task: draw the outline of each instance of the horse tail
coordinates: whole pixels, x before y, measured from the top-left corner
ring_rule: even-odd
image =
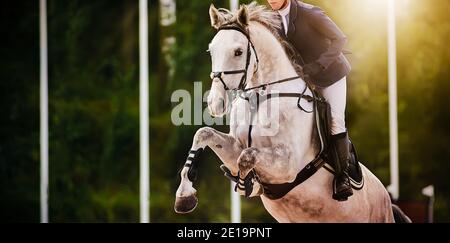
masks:
[[[394,217],[395,223],[412,223],[411,219],[396,205],[392,204],[392,208]]]

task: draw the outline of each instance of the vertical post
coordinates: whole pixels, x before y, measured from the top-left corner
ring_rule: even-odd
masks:
[[[388,189],[391,193],[394,200],[398,200],[399,196],[399,183],[398,138],[398,129],[397,106],[397,72],[396,49],[396,23],[395,4],[395,0],[388,0],[388,61],[389,83],[389,112],[390,134],[390,181],[391,183]]]
[[[239,7],[239,0],[230,0],[230,10],[233,11],[237,10]]]
[[[434,219],[434,214],[433,216],[434,211],[434,207],[435,195],[434,185],[430,185],[422,189],[422,194],[428,197],[429,197],[428,204],[427,220],[428,222],[426,223],[433,223]]]
[[[231,182],[231,186],[230,191],[231,195],[231,222],[234,223],[241,223],[241,203],[240,196],[238,193],[234,192],[235,184],[234,182]],[[230,0],[230,10],[233,11],[238,10],[239,0]]]
[[[41,162],[40,167],[40,223],[48,223],[48,160],[49,162],[48,153],[48,67],[47,34],[47,21],[46,0],[40,0],[40,158]]]
[[[149,81],[148,60],[148,11],[147,0],[139,0],[139,30],[140,40],[139,44],[140,60],[140,223],[149,223],[149,217],[150,181],[149,170],[149,107],[148,100],[149,102],[148,85]]]
[[[160,24],[161,26],[160,31],[162,55],[161,56],[162,58],[160,67],[159,80],[160,83],[165,85],[164,91],[170,91],[173,85],[176,66],[174,50],[174,47],[176,43],[175,31],[176,17],[176,0],[159,0],[160,8]]]

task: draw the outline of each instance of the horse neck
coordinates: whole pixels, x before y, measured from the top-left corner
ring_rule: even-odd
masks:
[[[259,64],[258,71],[254,77],[250,81],[248,86],[252,87],[269,83],[287,78],[293,77],[298,75],[293,67],[291,62],[287,56],[283,47],[274,35],[264,26],[258,23],[252,23],[249,28],[252,41],[259,58]]]
[[[252,87],[288,78],[294,77],[298,75],[287,55],[283,47],[276,37],[265,27],[257,23],[250,25],[251,38],[259,58],[259,66],[257,74],[250,82],[249,86]],[[318,152],[319,148],[319,140],[317,132],[315,128],[311,127],[310,129],[302,129],[298,133],[302,141],[311,141],[302,144],[298,150],[301,151],[302,157],[301,161],[299,161],[301,169],[302,168],[313,159]],[[302,92],[304,89],[306,84],[301,78],[299,81],[289,82],[277,85],[273,88],[281,92]],[[311,114],[303,113],[303,119],[310,120],[314,119]],[[312,95],[311,91],[307,90],[306,95]],[[304,124],[300,119],[298,124]]]

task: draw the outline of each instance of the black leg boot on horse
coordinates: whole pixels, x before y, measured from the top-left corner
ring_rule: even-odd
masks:
[[[333,151],[336,174],[333,183],[333,199],[340,201],[346,201],[349,197],[353,195],[353,191],[351,186],[348,172],[350,156],[350,144],[347,132],[335,135],[333,135],[331,141],[332,142],[331,147]]]

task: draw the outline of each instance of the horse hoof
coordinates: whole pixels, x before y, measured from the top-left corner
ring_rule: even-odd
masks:
[[[198,200],[196,196],[194,195],[186,197],[176,197],[174,209],[176,213],[181,214],[187,214],[193,212],[196,207],[198,203]]]

